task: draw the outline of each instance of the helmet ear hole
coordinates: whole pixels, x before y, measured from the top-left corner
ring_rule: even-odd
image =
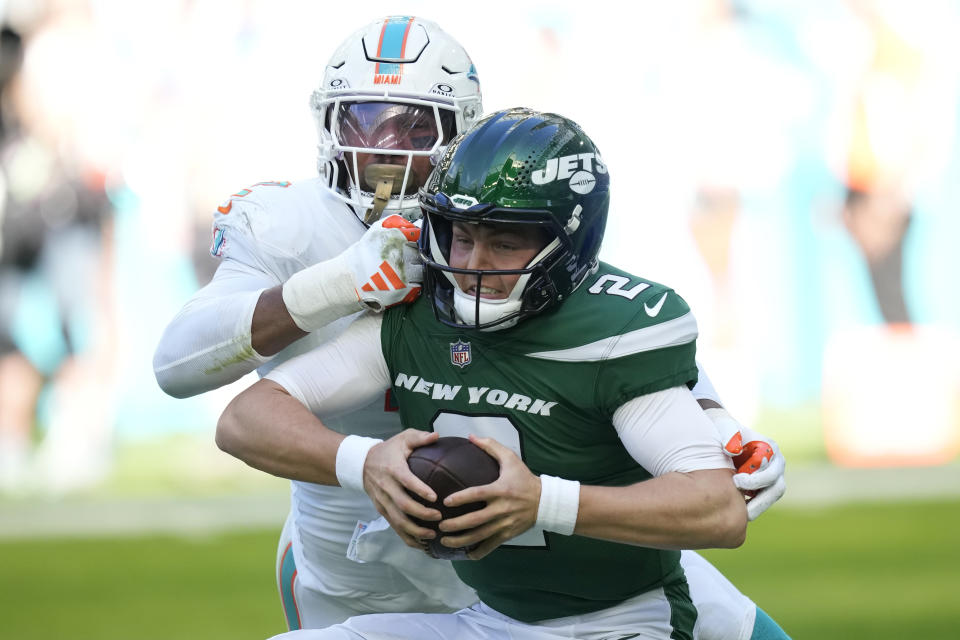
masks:
[[[556,299],[560,295],[552,281],[547,280],[539,285],[535,284],[527,287],[523,295],[523,306],[528,309],[538,311],[544,309],[549,306],[552,300]]]

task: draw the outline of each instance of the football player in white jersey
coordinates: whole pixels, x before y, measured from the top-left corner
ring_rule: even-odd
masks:
[[[417,194],[440,151],[453,136],[470,128],[482,113],[479,82],[473,64],[463,48],[436,25],[420,18],[393,16],[355,31],[334,53],[312,102],[319,138],[319,177],[298,183],[263,182],[233,194],[214,214],[212,253],[223,260],[210,283],[193,296],[166,328],[154,356],[154,371],[162,390],[177,398],[195,395],[233,382],[254,369],[263,376],[277,364],[336,337],[364,309],[378,310],[414,298],[419,290],[419,266],[410,240],[417,230],[403,220],[419,218]],[[248,452],[244,459],[253,466],[291,479],[291,508],[277,551],[277,580],[289,629],[324,627],[362,612],[453,611],[475,600],[474,593],[458,580],[447,562],[431,560],[407,546],[384,526],[369,498],[360,492],[308,481],[304,466],[318,454],[296,442]],[[695,552],[683,552],[683,562],[700,615],[701,638],[749,638],[755,617],[763,613]],[[389,396],[358,411],[323,421],[327,426],[348,434],[388,438],[401,429]],[[734,476],[741,489],[762,489],[747,507],[754,518],[783,494],[783,460],[778,451],[759,473]],[[709,409],[725,443],[741,428],[721,409]],[[703,374],[695,392],[704,404],[719,401]],[[743,442],[770,440],[743,432]]]

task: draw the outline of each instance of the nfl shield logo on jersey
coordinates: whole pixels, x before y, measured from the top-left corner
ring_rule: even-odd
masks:
[[[462,368],[471,363],[471,347],[469,342],[465,342],[459,340],[455,343],[450,343],[450,347],[451,363],[459,367]]]

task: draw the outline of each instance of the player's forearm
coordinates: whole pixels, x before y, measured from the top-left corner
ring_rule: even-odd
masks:
[[[733,472],[724,468],[683,473],[674,472],[626,487],[581,486],[579,507],[575,534],[662,549],[730,548],[740,546],[745,538],[747,515],[743,500],[730,479]]]
[[[251,346],[259,354],[266,357],[274,355],[292,343],[309,334],[297,326],[290,314],[283,300],[282,286],[277,286],[263,291],[257,302],[251,324]]]
[[[158,383],[165,392],[175,397],[186,397],[202,393],[235,381],[258,367],[284,348],[313,330],[362,309],[352,284],[352,276],[346,272],[345,259],[338,258],[306,268],[292,276],[281,287],[273,275],[242,261],[225,259],[209,283],[192,297],[165,330],[154,356],[154,370]],[[289,304],[291,300],[299,311],[300,324]],[[304,317],[314,324],[303,328]]]
[[[251,320],[260,292],[255,290],[208,297],[197,296],[188,303],[166,328],[156,349],[153,360],[154,372],[159,385],[165,393],[180,398],[197,395],[235,381],[254,370],[269,359],[259,355],[251,345]]]
[[[277,476],[320,484],[337,485],[336,466],[337,450],[344,436],[329,429],[296,399],[288,394],[281,386],[270,380],[261,380],[239,395],[224,410],[217,425],[216,442],[220,449],[241,460],[250,466]]]

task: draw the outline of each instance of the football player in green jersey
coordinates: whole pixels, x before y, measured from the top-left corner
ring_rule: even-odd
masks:
[[[713,427],[687,389],[696,381],[695,346],[696,324],[684,301],[671,290],[598,262],[609,197],[607,171],[592,142],[575,123],[555,115],[511,109],[491,116],[451,144],[420,197],[426,217],[420,244],[426,268],[425,295],[411,305],[360,318],[336,340],[277,369],[230,404],[218,427],[218,443],[256,466],[256,455],[230,443],[236,431],[287,430],[295,448],[310,447],[321,469],[281,468],[292,451],[271,451],[277,470],[367,491],[401,537],[413,546],[434,534],[406,516],[438,520],[439,514],[409,498],[406,488],[432,502],[434,493],[405,466],[409,451],[442,435],[469,435],[500,462],[501,477],[490,485],[468,489],[448,499],[448,505],[483,500],[484,509],[440,524],[447,546],[480,545],[466,560],[455,563],[459,576],[478,591],[481,603],[454,614],[388,614],[358,617],[328,630],[295,632],[306,638],[464,638],[637,637],[692,638],[696,619],[677,549],[738,546],[744,539],[747,516],[742,499],[730,479],[734,472]],[[326,419],[355,402],[366,402],[392,385],[404,424],[415,428],[384,442],[330,432],[304,405]]]

